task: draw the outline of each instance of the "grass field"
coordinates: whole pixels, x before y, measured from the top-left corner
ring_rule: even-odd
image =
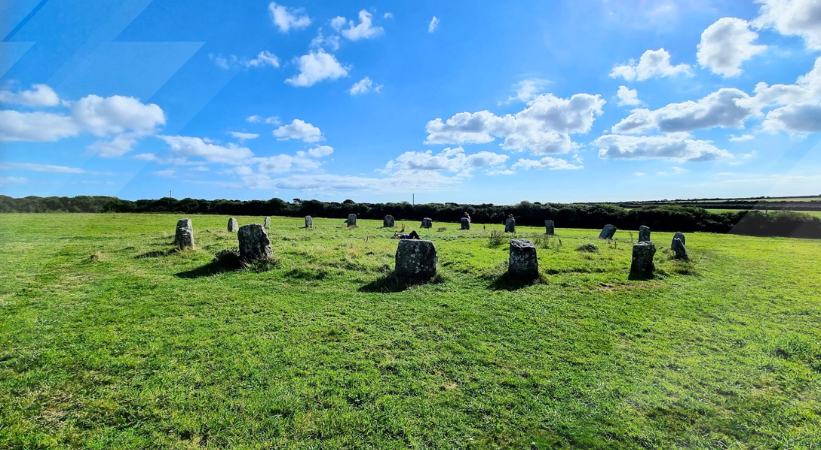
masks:
[[[384,293],[397,242],[375,221],[360,220],[358,229],[342,229],[342,219],[314,219],[316,230],[301,229],[302,219],[274,218],[270,232],[276,262],[270,270],[211,273],[207,266],[216,251],[236,246],[236,236],[226,231],[227,216],[193,216],[198,250],[169,252],[177,215],[4,214],[0,222],[0,447],[166,448],[537,447],[818,447],[821,429],[821,241],[693,233],[686,235],[692,263],[672,261],[668,249],[672,233],[655,233],[657,279],[629,282],[630,236],[619,230],[615,247],[595,240],[598,230],[557,229],[558,239],[538,244],[542,283],[517,288],[503,283],[508,243],[492,248],[487,235],[503,226],[474,224],[473,231],[459,232],[457,224],[438,224],[421,234],[437,245],[441,278],[435,283]],[[542,228],[519,228],[519,237],[542,238]],[[595,241],[599,253],[581,253],[575,247]],[[261,218],[238,217],[240,223],[261,222]]]

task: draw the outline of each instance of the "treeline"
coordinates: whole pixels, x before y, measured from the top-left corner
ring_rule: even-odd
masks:
[[[706,201],[683,201],[665,202],[661,201],[637,202],[621,202],[616,205],[626,208],[639,208],[651,206],[663,206],[670,205],[696,207],[712,209],[766,210],[803,211],[821,211],[821,201],[813,200],[802,201],[768,200],[761,201],[743,200],[708,200]]]
[[[125,200],[114,197],[35,197],[15,198],[0,195],[0,212],[106,212],[204,214],[301,217],[307,215],[342,219],[355,212],[362,219],[381,219],[388,213],[400,220],[417,221],[430,216],[434,221],[455,222],[467,211],[476,223],[503,223],[507,214],[514,214],[519,225],[543,226],[545,219],[553,219],[558,227],[579,228],[599,228],[609,222],[623,229],[636,229],[642,224],[659,231],[702,231],[770,236],[784,236],[821,238],[821,220],[807,215],[787,212],[762,213],[755,211],[712,213],[700,207],[672,205],[647,206],[631,209],[612,204],[567,204],[524,202],[512,205],[437,203],[413,205],[409,203],[358,203],[348,200],[341,202],[329,202],[295,199],[290,202],[280,199],[240,201],[219,199],[215,200],[160,198],[155,200]]]

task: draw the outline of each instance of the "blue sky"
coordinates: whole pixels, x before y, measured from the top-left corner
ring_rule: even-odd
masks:
[[[164,197],[262,199],[274,197],[369,201],[436,201],[512,203],[522,200],[564,202],[736,196],[820,194],[821,188],[821,4],[818,0],[712,1],[452,1],[342,2],[171,0],[82,1],[19,0],[0,3],[0,193],[7,195],[113,195],[128,199]]]

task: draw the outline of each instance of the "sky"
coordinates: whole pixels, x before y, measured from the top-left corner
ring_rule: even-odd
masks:
[[[710,1],[636,0],[546,1],[349,1],[83,0],[0,0],[0,194],[18,197],[30,195],[110,195],[122,198],[294,199],[487,203],[606,201],[821,194],[821,0]]]

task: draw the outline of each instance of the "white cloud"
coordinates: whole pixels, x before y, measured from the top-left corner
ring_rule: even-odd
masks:
[[[365,10],[360,10],[358,14],[359,23],[357,24],[342,17],[335,17],[331,22],[331,26],[342,34],[346,39],[353,41],[364,39],[370,39],[378,36],[382,34],[384,30],[381,26],[373,26],[371,13]]]
[[[322,158],[328,156],[332,154],[334,150],[331,146],[323,145],[321,146],[317,146],[309,149],[305,152],[309,157],[316,158]]]
[[[763,128],[768,131],[775,131],[788,130],[800,133],[804,133],[821,132],[821,103],[814,104],[797,104],[785,106],[774,110],[768,113],[763,123]]]
[[[574,170],[581,169],[582,165],[578,164],[574,164],[566,160],[549,156],[545,156],[539,159],[520,159],[512,165],[512,169],[522,169],[526,170],[535,169],[562,170]]]
[[[82,174],[87,172],[81,168],[59,165],[32,163],[20,163],[8,162],[6,163],[0,162],[0,170],[21,170],[47,173],[70,174]]]
[[[77,123],[94,135],[100,136],[131,131],[139,133],[151,133],[159,126],[165,124],[165,116],[161,108],[155,104],[144,104],[135,98],[116,95],[108,97],[100,97],[96,95],[89,95],[72,104],[72,116]]]
[[[446,148],[438,153],[434,153],[430,150],[422,152],[412,151],[405,152],[388,162],[383,171],[387,174],[403,176],[422,176],[426,177],[434,173],[443,172],[460,176],[470,176],[474,170],[498,167],[507,161],[508,155],[500,154],[487,151],[482,151],[467,155],[462,147]]]
[[[350,95],[360,95],[372,92],[375,93],[380,93],[384,85],[378,84],[374,84],[372,80],[368,77],[364,77],[364,78],[356,82],[352,86],[348,91]]]
[[[305,28],[311,24],[311,20],[300,7],[299,9],[290,8],[271,2],[268,6],[269,13],[275,25],[276,25],[280,32],[287,32],[292,29],[296,30]]]
[[[806,47],[815,50],[821,50],[821,3],[817,0],[758,0],[761,4],[760,15],[753,22],[753,26],[773,28],[781,34],[791,36],[801,36],[805,41]]]
[[[334,80],[348,75],[348,69],[340,64],[333,55],[328,53],[321,49],[319,49],[298,57],[299,73],[291,78],[286,79],[286,83],[299,87],[308,87],[324,80]]]
[[[731,157],[730,153],[725,150],[716,147],[709,141],[686,138],[676,135],[642,136],[616,135],[605,135],[596,139],[594,143],[599,149],[599,158],[622,159],[668,159],[682,161],[700,161]]]
[[[325,48],[331,51],[335,51],[339,49],[340,45],[340,35],[332,34],[326,37],[321,28],[317,31],[317,34],[312,40],[310,44],[310,48]],[[344,18],[340,18],[344,20]]]
[[[61,103],[59,97],[52,88],[44,84],[34,84],[30,89],[17,92],[13,92],[8,90],[0,90],[0,103],[18,104],[27,106],[40,107],[56,106]]]
[[[158,157],[153,153],[147,152],[149,153],[140,153],[133,156],[134,159],[144,161],[157,161]]]
[[[265,117],[258,115],[251,115],[246,118],[246,122],[257,124],[261,123],[273,125],[278,125],[281,123],[280,119],[276,116],[271,116]]]
[[[230,131],[229,134],[236,139],[241,140],[239,141],[250,140],[255,139],[259,137],[259,134],[255,133],[251,133],[235,131]]]
[[[771,132],[784,131],[802,133],[821,131],[821,124],[818,120],[821,107],[821,56],[815,60],[813,68],[807,73],[799,77],[794,84],[779,84],[771,85],[761,82],[755,86],[755,95],[743,101],[743,105],[757,110],[778,107],[767,112],[762,125],[764,129]]]
[[[743,134],[741,135],[732,135],[727,139],[731,142],[744,142],[752,140],[756,137],[755,136],[751,134]]]
[[[638,94],[636,89],[630,89],[625,86],[621,85],[618,89],[616,95],[618,99],[618,106],[632,106],[639,105],[642,103],[638,98]]]
[[[77,123],[69,116],[61,114],[38,112],[20,112],[12,110],[0,110],[0,141],[56,141],[68,137],[76,136],[81,130]]]
[[[258,53],[256,57],[250,59],[237,57],[236,55],[230,55],[226,56],[215,54],[209,54],[209,59],[220,68],[226,70],[230,70],[236,68],[260,68],[269,66],[276,68],[280,67],[280,63],[278,57],[267,50],[263,50]]]
[[[273,135],[279,140],[300,140],[304,142],[317,142],[323,139],[320,129],[317,127],[300,119],[294,119],[291,123],[283,125],[273,131]]]
[[[516,101],[523,102],[528,102],[538,95],[543,93],[546,86],[550,83],[548,80],[537,78],[530,79],[526,79],[518,82],[514,85],[514,95],[510,96],[506,101],[506,103],[512,103]]]
[[[705,29],[701,36],[701,40],[698,45],[697,58],[700,65],[709,70],[724,77],[733,77],[742,74],[741,66],[743,62],[766,50],[767,46],[754,44],[759,35],[750,29],[747,21],[737,18],[725,17],[718,20]]]
[[[98,156],[105,157],[116,157],[121,156],[129,152],[137,142],[139,136],[129,133],[125,133],[123,134],[119,134],[108,140],[102,140],[92,143],[88,148],[89,152]]]
[[[174,155],[186,158],[194,157],[203,159],[210,162],[232,165],[242,164],[254,156],[250,149],[233,144],[221,145],[199,137],[179,136],[171,136],[163,135],[158,137],[167,143]]]
[[[439,25],[440,21],[436,16],[433,16],[430,21],[428,25],[428,33],[434,33],[437,29]]]
[[[428,144],[455,144],[488,143],[498,138],[502,140],[501,148],[518,151],[527,150],[537,153],[556,153],[569,151],[574,148],[569,136],[573,133],[585,133],[589,131],[596,117],[602,113],[602,107],[606,102],[599,95],[583,94],[576,94],[568,99],[559,98],[551,94],[543,94],[530,101],[524,109],[516,113],[499,116],[487,111],[457,113],[444,121],[439,118],[429,121],[426,126]]]
[[[393,19],[394,16],[393,15],[391,12],[386,12],[383,14],[383,18],[386,19]]]
[[[246,66],[251,68],[269,66],[277,68],[281,65],[277,56],[265,50],[258,52],[256,57],[247,61]]]
[[[610,73],[610,77],[615,78],[622,78],[627,81],[632,81],[636,80],[641,81],[656,77],[669,77],[681,74],[684,75],[692,75],[692,71],[689,65],[685,64],[671,65],[670,61],[671,59],[670,53],[663,48],[653,50],[646,50],[641,56],[638,62],[631,60],[626,64],[614,66]]]

